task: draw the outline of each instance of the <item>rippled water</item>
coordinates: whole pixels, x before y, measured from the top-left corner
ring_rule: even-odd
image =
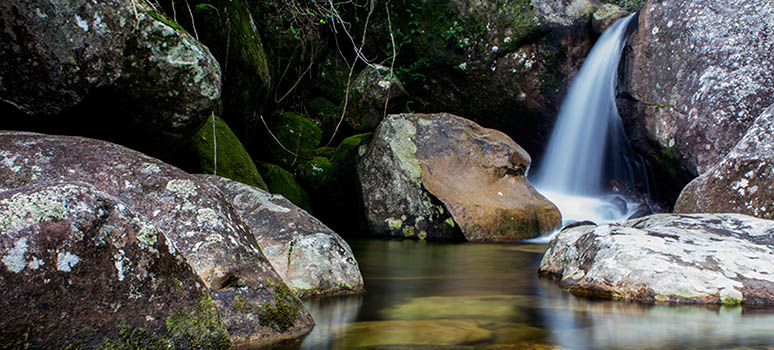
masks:
[[[351,243],[364,276],[368,293],[362,296],[314,300],[306,303],[318,325],[302,342],[283,346],[287,349],[736,349],[774,349],[774,309],[754,309],[738,307],[659,306],[607,301],[596,301],[575,297],[556,286],[554,282],[539,279],[535,274],[545,245],[529,245],[461,244],[457,245],[429,244],[424,242],[363,240]]]

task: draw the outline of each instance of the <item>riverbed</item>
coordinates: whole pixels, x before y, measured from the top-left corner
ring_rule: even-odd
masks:
[[[365,295],[311,300],[305,302],[317,323],[315,329],[301,341],[282,345],[283,349],[584,349],[774,349],[774,308],[761,308],[652,305],[578,298],[558,287],[554,281],[539,279],[535,272],[546,246],[534,244],[436,244],[419,241],[358,240],[350,242],[364,277],[367,290]]]

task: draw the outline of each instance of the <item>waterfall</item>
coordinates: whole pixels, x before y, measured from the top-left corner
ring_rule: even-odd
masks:
[[[634,154],[623,127],[615,102],[618,66],[626,38],[626,29],[634,14],[616,22],[602,34],[592,49],[574,80],[563,104],[544,157],[530,177],[536,188],[558,206],[566,223],[584,220],[591,220],[599,223],[619,220],[627,217],[639,204],[627,202],[621,197],[609,197],[610,193],[630,191],[637,181],[641,180],[638,171],[633,170]]]

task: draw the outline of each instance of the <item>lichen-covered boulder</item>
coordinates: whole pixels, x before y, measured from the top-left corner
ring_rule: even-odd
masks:
[[[0,336],[4,348],[13,349],[32,348],[61,349],[65,348],[92,349],[128,342],[136,343],[139,348],[168,348],[181,349],[198,348],[231,349],[231,342],[210,296],[210,292],[188,263],[177,246],[166,238],[164,231],[137,213],[120,199],[83,182],[61,182],[56,184],[42,183],[0,192],[0,282],[3,291],[0,300]]]
[[[355,294],[363,291],[363,281],[358,265],[348,244],[338,235],[315,218],[280,195],[273,195],[260,189],[242,184],[222,177],[211,175],[200,175],[201,177],[217,186],[226,196],[247,225],[261,248],[262,252],[291,289],[300,297]]]
[[[257,169],[255,164],[242,144],[226,123],[220,117],[213,117],[214,121],[210,118],[191,139],[190,150],[195,159],[194,173],[202,173],[215,174],[252,186],[267,189],[267,186]]]
[[[586,225],[563,230],[552,240],[540,264],[539,273],[559,279],[561,285],[574,294],[651,303],[765,304],[774,304],[774,222],[739,214],[694,214],[690,215],[658,214],[621,223],[598,226]]]
[[[634,146],[669,168],[677,168],[693,176],[706,172],[723,158],[745,134],[748,128],[763,111],[774,102],[774,77],[771,64],[774,60],[774,36],[760,33],[771,33],[771,25],[774,21],[774,6],[769,0],[727,0],[720,6],[710,6],[707,2],[698,0],[676,0],[672,1],[648,1],[640,12],[637,31],[630,38],[624,61],[626,69],[622,95],[627,97],[619,102],[621,109],[630,111],[633,118],[625,121],[633,137]]]
[[[264,256],[248,229],[223,195],[215,186],[148,156],[111,143],[78,137],[57,136],[4,132],[0,136],[0,188],[7,189],[19,188],[36,183],[85,182],[119,199],[139,216],[160,230],[194,269],[211,293],[234,344],[257,345],[299,335],[309,330],[313,323],[309,315],[297,298],[293,296]]]
[[[0,4],[0,80],[0,110],[13,115],[0,123],[33,130],[57,130],[109,139],[156,154],[167,154],[193,134],[215,107],[220,97],[221,86],[219,65],[209,51],[178,25],[156,13],[145,1],[113,0],[97,2],[78,0],[63,3],[47,0],[5,1]],[[110,128],[104,128],[104,119],[109,119]]]
[[[721,162],[688,184],[683,190],[675,205],[675,212],[688,213],[708,212],[741,213],[767,219],[774,219],[774,105],[771,105],[753,124],[741,140],[725,157]]]
[[[371,131],[377,127],[385,115],[385,104],[388,100],[395,104],[399,98],[407,94],[400,81],[391,71],[389,67],[374,64],[364,68],[352,82],[344,121],[355,131]]]
[[[448,114],[403,114],[390,116],[380,124],[366,153],[358,165],[358,176],[369,230],[376,235],[450,240],[465,239],[472,241],[509,241],[535,237],[552,231],[561,224],[561,217],[557,208],[534,189],[524,176],[531,162],[529,155],[507,136],[499,131],[483,128],[469,120]]]

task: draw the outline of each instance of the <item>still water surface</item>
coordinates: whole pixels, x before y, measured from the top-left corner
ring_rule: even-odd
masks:
[[[546,245],[462,244],[429,244],[425,242],[365,240],[350,242],[363,274],[368,292],[362,296],[313,300],[305,302],[318,325],[301,343],[289,345],[288,349],[612,349],[774,349],[774,309],[753,309],[737,307],[655,306],[620,302],[596,301],[575,297],[556,286],[554,282],[539,279],[535,273]]]

